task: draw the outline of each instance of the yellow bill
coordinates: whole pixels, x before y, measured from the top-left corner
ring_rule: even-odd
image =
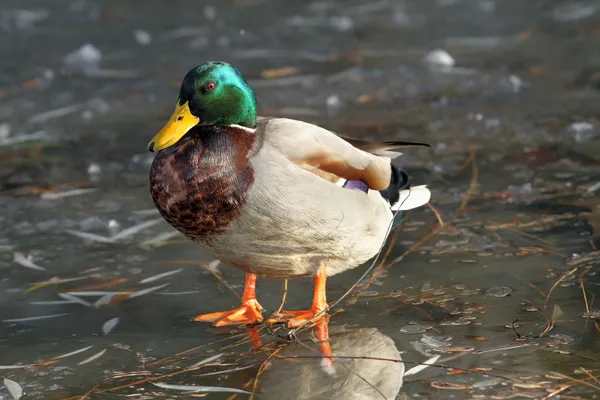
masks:
[[[199,118],[191,114],[188,101],[180,105],[178,101],[176,107],[168,122],[159,133],[154,136],[148,145],[148,149],[152,152],[158,151],[169,147],[177,142],[193,127],[199,123]]]

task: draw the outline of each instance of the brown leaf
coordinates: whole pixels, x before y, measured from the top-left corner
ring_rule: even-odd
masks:
[[[488,339],[482,336],[472,335],[464,335],[465,338],[473,340],[482,341],[487,341]]]
[[[431,386],[438,389],[455,390],[462,390],[471,389],[473,385],[465,384],[459,384],[443,382],[433,382],[432,381]]]

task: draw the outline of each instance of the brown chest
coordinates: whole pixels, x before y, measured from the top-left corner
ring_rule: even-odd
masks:
[[[155,204],[163,218],[175,228],[191,239],[209,242],[210,237],[224,231],[241,213],[247,198],[248,191],[254,181],[254,174],[248,158],[255,142],[255,135],[240,128],[228,127],[195,127],[175,145],[161,151],[155,156],[150,173],[150,190]]]

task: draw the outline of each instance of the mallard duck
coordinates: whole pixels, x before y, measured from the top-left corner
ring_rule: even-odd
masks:
[[[430,200],[430,191],[424,186],[410,187],[408,175],[391,164],[391,158],[400,155],[391,150],[402,147],[428,145],[403,142],[374,142],[343,137],[310,123],[284,118],[257,117],[255,94],[238,70],[225,62],[209,62],[191,69],[184,77],[174,111],[165,127],[149,141],[148,149],[156,154],[150,170],[150,190],[155,204],[163,218],[175,228],[221,260],[247,272],[241,307],[233,310],[196,316],[197,321],[213,322],[215,326],[242,325],[263,322],[262,309],[256,298],[256,275],[277,278],[314,276],[315,286],[311,310],[287,311],[273,316],[272,322],[287,322],[289,327],[298,327],[327,309],[325,290],[326,277],[359,266],[377,254],[386,239],[396,211],[400,212],[424,205]]]

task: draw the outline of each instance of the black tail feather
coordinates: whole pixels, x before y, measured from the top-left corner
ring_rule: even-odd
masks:
[[[392,164],[391,167],[391,177],[390,184],[388,188],[379,192],[383,198],[387,200],[391,206],[398,202],[400,195],[399,191],[410,188],[410,180],[408,175],[405,171],[398,168]]]

